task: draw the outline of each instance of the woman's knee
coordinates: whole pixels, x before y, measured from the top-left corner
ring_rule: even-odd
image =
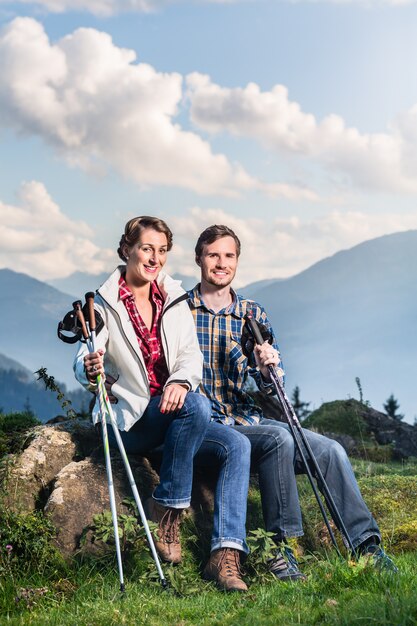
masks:
[[[245,436],[239,432],[230,429],[230,434],[234,436],[229,437],[228,448],[228,452],[239,457],[246,458],[250,458],[251,450],[251,444],[249,439]]]
[[[204,396],[200,394],[193,392],[188,392],[185,398],[183,409],[189,415],[193,415],[195,419],[203,422],[207,424],[211,418],[211,404],[209,400]]]
[[[217,452],[217,456],[220,458],[222,463],[233,464],[237,464],[237,466],[250,466],[251,446],[250,442],[247,437],[233,430],[227,426],[222,426],[222,431],[216,431],[215,444]]]

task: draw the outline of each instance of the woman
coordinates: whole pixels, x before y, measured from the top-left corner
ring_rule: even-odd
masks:
[[[119,245],[118,254],[125,264],[118,267],[98,291],[95,300],[95,307],[104,320],[104,327],[97,337],[97,351],[90,354],[84,344],[78,351],[74,365],[76,378],[91,391],[95,391],[97,375],[104,374],[113,382],[111,393],[115,400],[113,407],[119,430],[127,453],[143,454],[164,443],[159,485],[145,505],[148,518],[159,524],[156,547],[163,560],[178,563],[181,559],[181,548],[179,540],[179,524],[181,511],[190,505],[194,455],[202,444],[211,415],[210,403],[206,398],[193,392],[201,381],[202,359],[192,316],[180,284],[161,271],[172,246],[172,234],[165,222],[157,218],[144,216],[131,219],[127,224]],[[97,398],[93,413],[94,422],[98,420],[99,406]],[[115,443],[115,436],[109,431],[110,442]]]

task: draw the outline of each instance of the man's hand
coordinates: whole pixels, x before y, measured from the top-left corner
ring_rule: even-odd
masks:
[[[97,352],[89,353],[84,357],[84,366],[87,378],[91,383],[95,383],[98,375],[104,375],[104,371],[103,356],[105,351],[103,349],[99,349]]]
[[[162,394],[159,406],[161,413],[167,413],[174,412],[179,410],[183,407],[184,403],[188,390],[187,386],[175,383],[173,383],[166,386]]]
[[[278,365],[280,358],[279,352],[270,344],[267,342],[265,342],[261,345],[255,345],[254,350],[255,359],[258,366],[264,379],[266,380],[270,380],[270,375],[268,366],[271,365],[275,366]]]

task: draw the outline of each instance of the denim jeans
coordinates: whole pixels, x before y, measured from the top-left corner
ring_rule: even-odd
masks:
[[[204,468],[217,470],[217,479],[214,497],[213,530],[211,544],[211,550],[228,547],[238,549],[246,553],[250,552],[246,543],[246,515],[250,468],[250,443],[247,437],[226,425],[213,421],[208,426],[203,442],[194,459],[195,465]]]
[[[278,540],[288,537],[294,537],[303,535],[301,512],[295,474],[305,472],[288,425],[274,420],[263,418],[259,424],[252,426],[234,425],[232,429],[244,434],[250,440],[252,465],[258,470],[263,513],[266,530],[275,533]],[[377,525],[362,497],[349,460],[343,447],[335,441],[306,429],[302,429],[310,445],[355,548],[371,536],[376,536],[380,541],[380,533]]]
[[[153,496],[161,505],[184,509],[190,505],[193,474],[193,465],[217,471],[217,480],[214,501],[213,528],[211,544],[211,550],[226,547],[235,548],[247,553],[249,552],[246,542],[246,513],[250,468],[250,443],[245,436],[224,425],[210,421],[211,413],[211,403],[203,396],[196,393],[188,392],[183,409],[176,413],[161,414],[158,408],[160,397],[151,398],[148,407],[141,419],[128,431],[120,432],[127,454],[144,455],[163,444],[160,474],[160,484],[156,487]],[[109,443],[114,447],[118,447],[111,428],[109,428]]]
[[[193,459],[203,440],[211,417],[211,405],[205,397],[196,393],[188,392],[183,406],[178,412],[161,413],[158,407],[160,400],[160,396],[152,397],[145,412],[129,431],[121,431],[120,434],[127,454],[136,454],[143,455],[164,443],[160,475],[160,482],[154,492],[153,496],[161,505],[177,508],[185,508],[190,505],[193,473]],[[109,444],[117,448],[116,440],[111,428],[109,430]]]

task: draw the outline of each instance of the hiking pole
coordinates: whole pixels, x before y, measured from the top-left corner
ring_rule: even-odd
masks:
[[[111,405],[105,385],[105,380],[104,376],[98,375],[97,380],[99,391],[100,402],[104,402],[118,446],[120,454],[124,464],[128,479],[140,517],[157,570],[162,586],[167,588],[167,582],[164,576],[154,542],[144,510],[130,465]],[[89,327],[91,336],[92,351],[95,351],[96,323],[95,319],[94,296],[94,292],[87,292],[85,297],[88,308]]]
[[[100,418],[101,422],[104,452],[108,483],[108,487],[113,525],[116,551],[120,583],[120,589],[121,593],[125,593],[125,588],[120,543],[114,487],[112,470],[108,437],[106,419],[106,408],[100,391],[98,395],[100,406]],[[90,353],[94,351],[94,346],[92,338],[91,340],[86,325],[85,320],[80,301],[75,301],[73,305],[75,313],[81,325],[83,335]],[[96,380],[99,383],[99,375]],[[94,325],[94,334],[95,332],[95,323]]]
[[[290,401],[287,396],[283,385],[274,366],[269,364],[268,369],[280,403],[301,459],[321,512],[332,542],[339,556],[341,556],[333,531],[328,520],[327,515],[313,479],[313,476],[301,445],[300,438],[308,454],[310,461],[314,469],[314,473],[321,489],[329,511],[336,525],[342,533],[350,549],[354,555],[356,554],[354,546],[323,475],[313,452]],[[264,340],[257,324],[253,319],[251,315],[247,314],[245,319],[249,329],[255,341],[258,345],[262,345]]]

